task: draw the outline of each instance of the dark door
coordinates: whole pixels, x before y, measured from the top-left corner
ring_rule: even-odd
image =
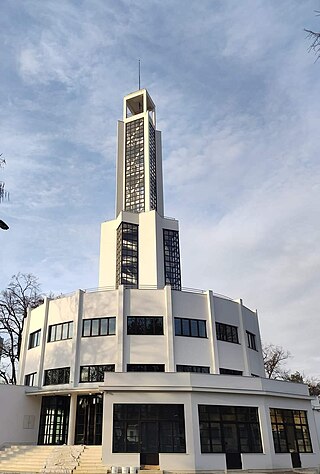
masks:
[[[61,445],[67,443],[68,427],[69,415],[70,397],[64,396],[52,396],[48,397],[43,397],[41,409],[39,430],[38,443],[40,445]]]
[[[301,463],[300,454],[297,452],[291,452],[292,467],[295,468],[301,468]]]
[[[76,433],[75,434],[75,444],[96,445],[100,445],[102,442],[102,429],[103,407],[103,399],[102,394],[95,394],[93,395],[79,395],[77,399]]]
[[[140,460],[141,465],[159,465],[159,445],[158,422],[146,421],[140,424],[141,435],[141,439]]]
[[[230,453],[226,453],[226,465],[227,469],[242,469],[242,466],[241,453],[234,453],[228,452]]]

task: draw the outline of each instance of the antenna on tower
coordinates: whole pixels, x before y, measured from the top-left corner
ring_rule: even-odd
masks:
[[[139,74],[138,75],[139,80],[138,82],[139,86],[138,90],[140,90],[141,86],[140,82],[141,78],[140,69],[140,64],[141,62],[139,57],[138,64],[138,70]]]

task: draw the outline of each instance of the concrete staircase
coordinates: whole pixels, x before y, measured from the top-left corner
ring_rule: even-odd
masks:
[[[81,455],[79,459],[79,464],[72,473],[75,474],[106,474],[108,471],[107,466],[103,465],[101,460],[102,456],[102,446],[85,446],[84,450]]]
[[[2,451],[0,451],[0,473],[36,473],[41,471],[45,464],[47,459],[50,455],[55,447],[56,446],[41,446],[19,445],[14,445],[6,448]]]

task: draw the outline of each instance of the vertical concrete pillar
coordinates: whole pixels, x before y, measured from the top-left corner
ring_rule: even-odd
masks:
[[[167,358],[168,364],[165,371],[175,372],[175,367],[174,344],[174,326],[172,310],[172,293],[170,285],[166,285],[164,289],[165,305],[165,333],[167,349]]]
[[[247,376],[251,376],[251,374],[248,355],[247,344],[247,339],[246,334],[244,328],[243,320],[242,307],[243,303],[241,298],[236,302],[238,302],[239,316],[239,324],[240,332],[239,337],[242,348],[243,354],[244,367],[244,371],[243,375]]]
[[[207,317],[208,325],[208,336],[210,343],[210,372],[215,374],[219,374],[219,357],[217,341],[216,336],[215,319],[214,302],[214,296],[211,290],[206,291],[207,298],[208,318]]]
[[[69,445],[73,445],[75,440],[75,434],[76,420],[77,400],[77,396],[75,393],[71,395],[70,400],[69,420],[68,429],[68,435],[67,444]]]

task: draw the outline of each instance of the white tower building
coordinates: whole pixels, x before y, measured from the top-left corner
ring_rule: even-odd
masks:
[[[35,422],[28,432],[20,431],[16,441],[27,441],[42,444],[102,444],[105,466],[138,466],[153,465],[169,471],[206,471],[232,469],[255,470],[318,466],[320,459],[315,424],[307,389],[304,385],[265,379],[257,313],[244,306],[242,300],[234,300],[214,294],[211,290],[184,290],[181,285],[178,221],[164,217],[161,151],[161,133],[156,130],[155,106],[147,91],[143,89],[125,96],[123,120],[118,123],[116,218],[102,224],[101,233],[99,288],[95,290],[79,290],[70,295],[54,299],[46,299],[44,304],[29,313],[24,329],[20,366],[20,384],[24,386],[29,405],[21,397],[19,413],[30,409],[32,399]],[[3,432],[0,436],[0,445],[7,441]]]

